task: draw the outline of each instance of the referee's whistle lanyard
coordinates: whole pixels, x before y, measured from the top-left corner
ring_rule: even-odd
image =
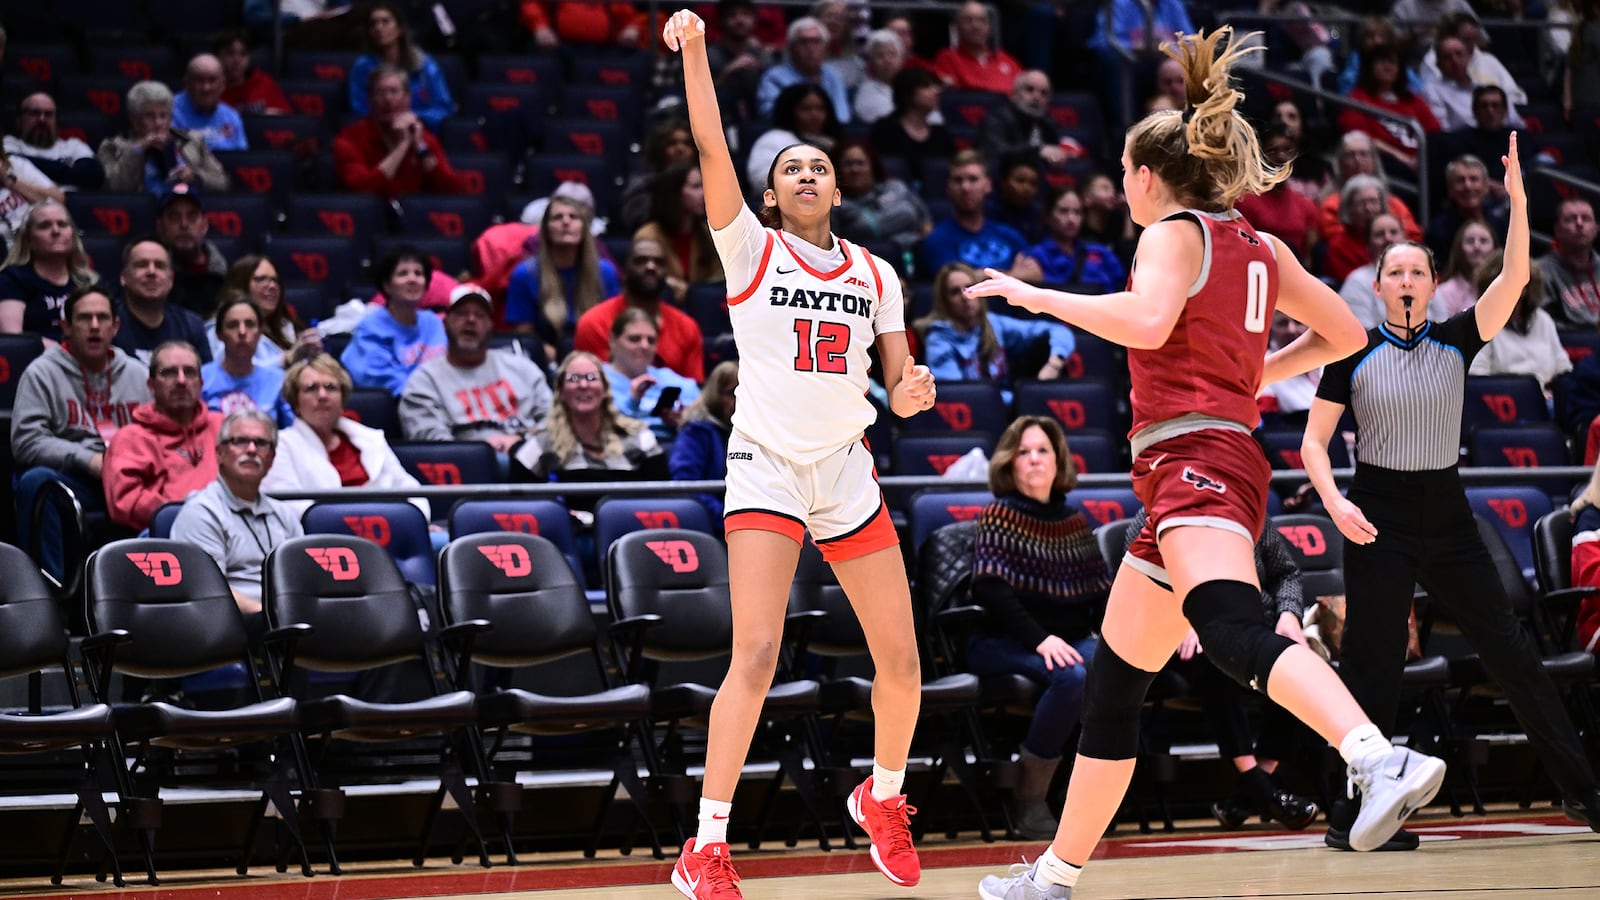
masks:
[[[1403,338],[1408,344],[1417,337],[1416,331],[1420,331],[1421,325],[1414,328],[1411,323],[1412,299],[1408,297],[1403,299],[1405,318],[1404,326],[1385,320],[1385,324],[1392,329],[1403,328]]]

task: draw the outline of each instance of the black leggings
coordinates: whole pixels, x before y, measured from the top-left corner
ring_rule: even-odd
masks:
[[[1344,559],[1347,605],[1340,672],[1353,697],[1386,735],[1393,731],[1408,637],[1408,621],[1414,584],[1421,584],[1435,603],[1449,612],[1463,635],[1477,651],[1489,676],[1503,689],[1513,711],[1557,786],[1566,794],[1588,789],[1596,782],[1579,737],[1552,681],[1541,667],[1539,652],[1514,614],[1480,536],[1456,468],[1410,473],[1358,464],[1348,496],[1377,528],[1377,539],[1370,545],[1345,544]]]

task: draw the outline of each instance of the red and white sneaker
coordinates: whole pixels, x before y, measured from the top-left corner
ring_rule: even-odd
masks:
[[[869,777],[855,789],[847,800],[847,807],[852,820],[865,830],[871,842],[871,858],[879,870],[895,884],[908,887],[917,885],[920,880],[920,861],[913,845],[909,824],[909,816],[916,813],[916,809],[908,805],[904,795],[898,795],[880,803],[872,794],[873,777]]]
[[[730,846],[726,842],[708,843],[702,852],[696,846],[696,838],[691,838],[686,843],[672,873],[671,882],[689,900],[744,900],[738,885],[740,880],[731,861]]]

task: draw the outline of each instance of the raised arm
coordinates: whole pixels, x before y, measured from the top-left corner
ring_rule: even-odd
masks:
[[[1275,236],[1263,234],[1276,250],[1279,275],[1278,308],[1291,318],[1306,325],[1309,330],[1284,347],[1268,355],[1263,370],[1263,385],[1272,384],[1349,356],[1362,348],[1366,340],[1365,330],[1343,298],[1318,279],[1306,272],[1290,248]]]
[[[1474,308],[1479,334],[1483,341],[1492,340],[1504,326],[1515,308],[1530,278],[1530,232],[1526,194],[1518,155],[1517,132],[1510,135],[1507,155],[1501,157],[1505,167],[1504,184],[1510,206],[1510,216],[1501,272],[1490,284]]]
[[[744,204],[738,177],[726,141],[717,101],[715,83],[711,74],[706,49],[704,21],[690,10],[680,10],[670,17],[663,29],[663,39],[669,49],[680,52],[683,58],[684,80],[691,130],[699,151],[708,223],[714,229],[720,230],[732,223]]]

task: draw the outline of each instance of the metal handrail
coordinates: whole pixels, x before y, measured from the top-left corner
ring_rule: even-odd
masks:
[[[1557,182],[1565,184],[1596,195],[1600,197],[1600,183],[1576,177],[1548,165],[1538,165],[1529,170],[1534,174],[1538,174]]]
[[[1266,13],[1253,10],[1227,10],[1217,13],[1218,21],[1225,23],[1240,21],[1266,22],[1275,24],[1304,22],[1306,16],[1287,13]],[[1576,21],[1568,22],[1555,22],[1543,20],[1514,19],[1501,17],[1481,18],[1477,19],[1481,26],[1486,27],[1527,30],[1544,30],[1556,28],[1572,29],[1581,23]],[[1354,25],[1369,17],[1343,12],[1328,13],[1318,12],[1315,16],[1316,23],[1326,25],[1347,24]],[[1437,24],[1437,19],[1389,19],[1396,26],[1433,26]]]
[[[1420,122],[1413,117],[1399,115],[1389,110],[1320,88],[1307,82],[1267,70],[1251,70],[1248,74],[1266,81],[1280,84],[1312,95],[1325,102],[1358,110],[1379,118],[1399,123],[1415,134],[1418,140],[1416,167],[1419,176],[1415,184],[1399,179],[1388,179],[1393,184],[1407,188],[1415,187],[1418,200],[1417,219],[1426,222],[1431,211],[1431,193],[1427,176],[1427,135]]]
[[[692,481],[641,481],[456,485],[427,485],[405,489],[348,488],[333,490],[284,490],[269,492],[276,499],[341,502],[450,497],[473,499],[499,499],[572,496],[631,495],[671,495],[721,493],[725,488],[722,480]],[[1592,476],[1593,468],[1582,466],[1528,468],[1473,467],[1460,469],[1461,479],[1465,484],[1543,482],[1559,479],[1584,480]],[[970,490],[987,488],[986,480],[949,479],[938,476],[890,476],[879,479],[882,488],[905,490],[928,489]],[[1082,474],[1077,482],[1083,487],[1130,487],[1130,475],[1123,473]],[[1272,484],[1297,486],[1308,480],[1304,470],[1276,470],[1271,473]],[[1342,483],[1353,477],[1353,468],[1333,469],[1335,480]]]

